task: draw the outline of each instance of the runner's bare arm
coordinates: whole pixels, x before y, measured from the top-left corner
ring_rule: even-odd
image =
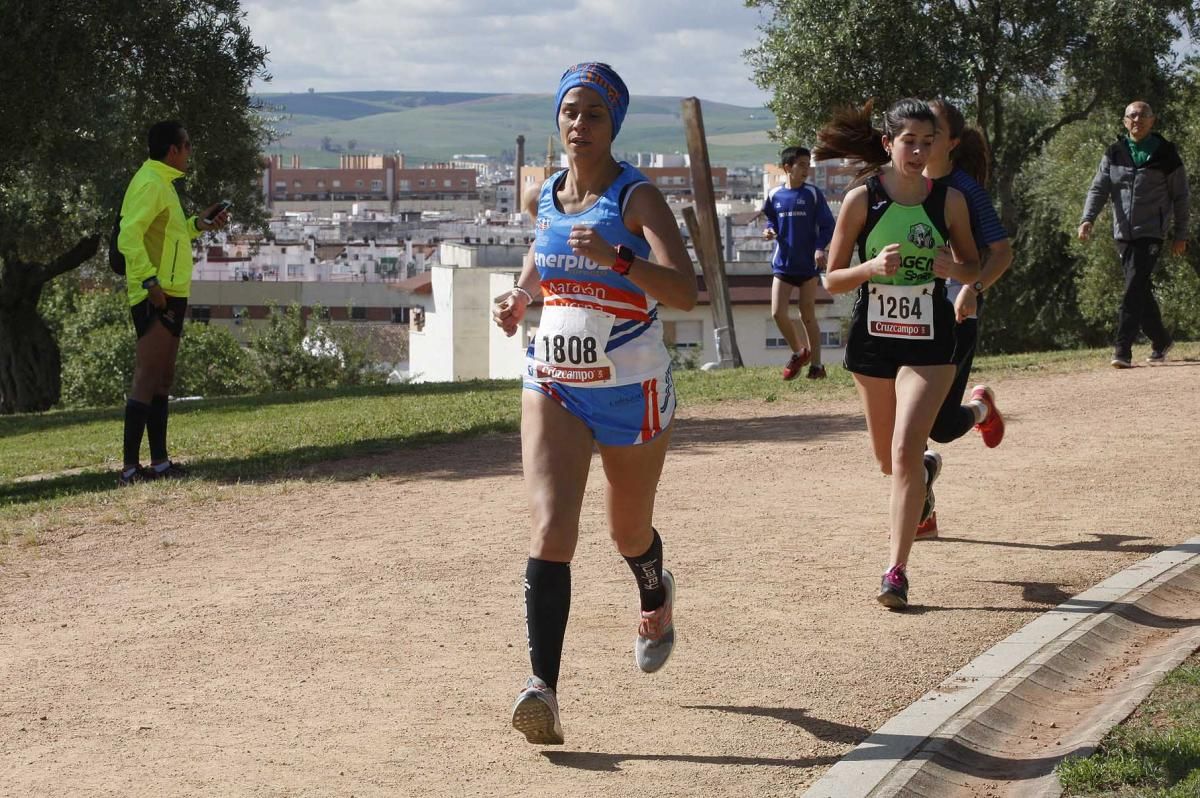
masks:
[[[634,188],[629,198],[623,221],[630,231],[645,238],[650,245],[653,260],[637,258],[627,276],[629,280],[664,305],[690,311],[695,305],[698,292],[694,268],[673,215],[661,193],[649,183]],[[605,267],[611,268],[616,261],[615,247],[592,228],[579,225],[572,229],[569,240],[574,252],[588,257]]]
[[[494,321],[508,336],[512,336],[523,318],[527,307],[531,302],[531,298],[538,297],[541,293],[539,276],[534,265],[533,253],[537,242],[531,244],[526,256],[514,290],[497,302],[492,313]],[[522,197],[522,208],[536,223],[539,191],[538,187],[530,187]]]
[[[949,188],[947,192],[945,210],[953,259],[946,266],[946,274],[937,274],[941,277],[952,277],[960,282],[969,285],[979,279],[980,269],[980,259],[971,230],[969,212],[965,198],[957,189]],[[935,264],[935,273],[939,272],[937,261],[943,261],[940,255]]]
[[[839,212],[828,254],[828,265],[823,280],[825,288],[832,293],[844,293],[854,289],[875,274],[894,273],[899,264],[899,245],[887,246],[877,257],[853,267],[849,265],[852,258],[857,240],[867,220],[867,190],[865,186],[860,186],[848,192]]]

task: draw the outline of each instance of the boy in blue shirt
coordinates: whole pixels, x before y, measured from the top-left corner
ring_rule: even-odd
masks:
[[[821,360],[820,332],[815,312],[816,289],[819,284],[818,271],[825,266],[827,249],[832,237],[835,220],[821,191],[805,182],[810,169],[810,151],[802,147],[788,147],[781,152],[781,164],[787,175],[787,184],[779,186],[768,194],[762,209],[767,222],[763,237],[776,243],[772,261],[772,316],[792,352],[783,370],[784,380],[794,380],[802,367],[811,360],[807,375],[808,379],[821,379],[827,375]],[[798,290],[798,304],[802,327],[798,328],[787,314],[793,290]]]

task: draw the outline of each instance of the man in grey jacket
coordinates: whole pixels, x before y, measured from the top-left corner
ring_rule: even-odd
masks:
[[[1163,324],[1158,304],[1152,292],[1151,276],[1167,236],[1169,224],[1173,220],[1172,252],[1178,256],[1186,250],[1188,235],[1189,192],[1185,169],[1175,145],[1152,131],[1155,119],[1152,109],[1144,101],[1135,101],[1126,108],[1123,123],[1129,134],[1110,146],[1102,158],[1088,193],[1078,232],[1079,240],[1087,240],[1091,235],[1093,223],[1107,199],[1112,198],[1114,219],[1114,237],[1123,265],[1125,288],[1119,311],[1114,353],[1111,363],[1116,368],[1132,367],[1132,346],[1140,329],[1145,332],[1152,346],[1149,363],[1162,363],[1173,342]]]

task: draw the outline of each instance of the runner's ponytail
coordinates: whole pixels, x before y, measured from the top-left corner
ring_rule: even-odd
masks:
[[[950,153],[951,160],[954,166],[961,169],[986,188],[990,174],[990,149],[982,132],[975,128],[967,126],[963,115],[957,107],[942,97],[929,102],[929,107],[946,119],[950,139],[957,139],[959,143]]]

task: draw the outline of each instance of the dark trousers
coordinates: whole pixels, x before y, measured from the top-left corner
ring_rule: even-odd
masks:
[[[1163,240],[1148,238],[1143,238],[1130,241],[1117,241],[1117,248],[1121,258],[1125,282],[1125,288],[1118,314],[1118,323],[1115,342],[1115,354],[1127,358],[1131,357],[1131,350],[1139,331],[1144,331],[1154,349],[1161,350],[1170,343],[1170,337],[1164,328],[1158,304],[1152,292],[1151,275],[1163,248]]]

